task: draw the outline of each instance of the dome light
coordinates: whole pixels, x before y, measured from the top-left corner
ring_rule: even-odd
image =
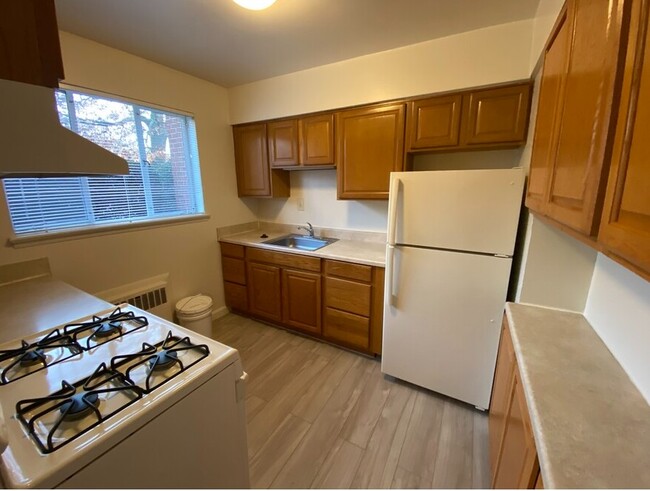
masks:
[[[271,6],[277,0],[232,0],[236,3],[242,7],[251,10],[262,10],[267,8]]]

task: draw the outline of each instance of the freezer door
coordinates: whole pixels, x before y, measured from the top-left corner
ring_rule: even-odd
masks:
[[[512,255],[514,246],[523,193],[524,173],[520,167],[515,169],[409,172],[391,173],[391,190],[389,198],[389,242],[400,244],[456,250]]]
[[[488,409],[511,263],[512,259],[399,246],[393,248],[389,246],[387,256],[383,337],[382,372],[482,408]]]

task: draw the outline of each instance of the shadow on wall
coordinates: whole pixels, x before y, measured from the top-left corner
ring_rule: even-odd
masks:
[[[466,152],[451,152],[415,155],[413,159],[413,171],[450,170],[489,169],[501,169],[517,167],[521,164],[522,155],[524,147],[515,149]]]

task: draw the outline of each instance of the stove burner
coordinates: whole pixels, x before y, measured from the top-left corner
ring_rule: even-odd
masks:
[[[27,351],[21,356],[20,361],[20,366],[31,366],[40,363],[46,364],[46,357],[43,349],[38,348],[34,348]]]
[[[170,367],[174,363],[178,362],[178,356],[176,352],[171,350],[166,349],[152,356],[148,363],[151,369],[156,370],[164,370]]]
[[[122,321],[112,321],[108,320],[103,322],[95,329],[93,334],[99,338],[108,337],[121,332],[122,328]]]
[[[99,316],[95,315],[89,320],[81,322],[64,325],[64,332],[72,336],[75,342],[79,343],[83,350],[90,350],[100,345],[122,337],[148,325],[148,321],[146,317],[142,316],[136,316],[133,311],[122,311],[121,307],[117,307],[113,312],[107,315]]]
[[[74,395],[58,409],[66,420],[75,420],[80,419],[93,412],[95,408],[99,406],[99,398],[97,394],[92,392],[85,392],[85,391]]]

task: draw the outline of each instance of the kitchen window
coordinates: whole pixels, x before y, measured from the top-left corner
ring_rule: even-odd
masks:
[[[13,228],[17,237],[101,226],[141,222],[150,220],[203,214],[204,210],[194,118],[186,115],[65,89],[56,91],[56,102],[61,124],[71,130],[127,160],[130,174],[122,176],[40,178],[10,178],[3,181],[4,189]],[[38,144],[38,138],[35,134],[34,144]]]

